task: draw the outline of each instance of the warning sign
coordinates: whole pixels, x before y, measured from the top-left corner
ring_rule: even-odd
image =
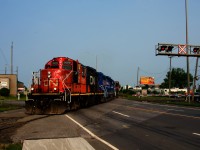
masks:
[[[178,53],[181,54],[186,54],[187,53],[186,50],[186,45],[178,45],[179,50]]]

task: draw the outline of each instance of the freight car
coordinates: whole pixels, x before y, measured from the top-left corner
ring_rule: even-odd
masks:
[[[116,96],[115,83],[113,79],[107,76],[100,72],[97,72],[94,68],[81,64],[78,60],[74,60],[70,58],[64,57],[56,57],[46,63],[44,69],[42,69],[37,72],[33,72],[33,76],[32,80],[31,91],[28,96],[29,100],[25,102],[26,113],[31,114],[61,114],[69,110],[75,110],[81,107],[86,107],[90,105],[96,104],[107,101],[107,100]]]

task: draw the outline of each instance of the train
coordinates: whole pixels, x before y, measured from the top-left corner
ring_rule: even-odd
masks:
[[[110,77],[105,75],[101,72],[97,72],[94,68],[82,64],[77,60],[72,59],[67,57],[55,57],[47,62],[43,68],[36,72],[33,72],[32,82],[30,92],[28,95],[28,99],[25,103],[25,109],[27,114],[61,114],[71,110],[77,110],[77,109],[100,103],[105,102],[118,96],[119,86],[119,82],[114,80]]]

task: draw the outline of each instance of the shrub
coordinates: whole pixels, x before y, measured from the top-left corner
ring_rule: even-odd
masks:
[[[131,90],[123,90],[122,93],[124,94],[133,95],[131,94],[136,94],[136,92]]]
[[[6,88],[2,88],[1,90],[0,88],[0,95],[3,96],[9,96],[10,94],[10,90]]]

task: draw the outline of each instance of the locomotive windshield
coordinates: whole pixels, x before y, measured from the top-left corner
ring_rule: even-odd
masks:
[[[52,64],[51,68],[59,68],[59,62],[57,61],[53,61]]]
[[[72,70],[72,67],[71,62],[67,61],[64,61],[63,63],[63,67],[62,68],[66,70]]]

